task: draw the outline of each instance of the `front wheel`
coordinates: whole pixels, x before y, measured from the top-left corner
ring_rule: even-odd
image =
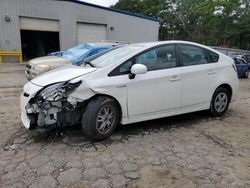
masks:
[[[91,101],[89,103],[83,115],[82,122],[82,130],[85,136],[92,140],[103,140],[109,137],[113,132],[115,128],[119,122],[119,107],[116,101],[113,99],[107,97],[101,96],[102,97],[97,97]]]
[[[210,107],[210,111],[213,116],[220,116],[224,114],[227,110],[230,102],[230,95],[229,91],[225,88],[223,87],[219,87],[215,92],[212,98],[211,104]]]

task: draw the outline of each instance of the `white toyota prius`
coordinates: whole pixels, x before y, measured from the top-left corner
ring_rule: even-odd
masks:
[[[210,48],[199,44],[182,41],[165,41],[148,43],[130,44],[113,50],[95,58],[90,59],[77,65],[67,65],[58,69],[51,71],[36,78],[25,85],[23,91],[21,98],[21,118],[24,125],[27,129],[40,128],[48,128],[54,126],[59,126],[72,125],[81,123],[83,133],[89,138],[95,140],[101,140],[110,136],[118,123],[127,124],[202,110],[209,110],[213,116],[219,116],[225,113],[230,103],[236,98],[238,91],[239,83],[234,62],[231,58],[226,56],[221,53]]]

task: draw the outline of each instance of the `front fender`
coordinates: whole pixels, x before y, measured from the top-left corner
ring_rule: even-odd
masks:
[[[76,99],[78,103],[79,102],[82,102],[89,99],[95,95],[97,94],[92,90],[85,86],[86,85],[81,84],[75,91],[68,96],[68,100]]]

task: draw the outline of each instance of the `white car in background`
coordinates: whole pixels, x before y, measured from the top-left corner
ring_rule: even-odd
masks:
[[[168,41],[164,42],[158,42],[134,44],[127,45],[111,51],[97,58],[84,62],[78,66],[70,65],[51,71],[34,79],[25,85],[21,98],[22,122],[27,129],[39,127],[50,127],[54,125],[61,126],[72,124],[82,123],[82,131],[88,138],[96,140],[101,140],[110,136],[118,123],[127,124],[202,110],[208,110],[215,116],[219,116],[225,113],[231,101],[235,100],[238,92],[239,83],[234,62],[231,58],[217,51],[205,46],[194,43],[182,41]]]
[[[25,74],[27,79],[30,80],[44,73],[64,65],[69,63],[74,64],[75,64],[89,57],[117,47],[117,46],[122,44],[123,43],[113,42],[115,43],[107,42],[97,42],[95,43],[86,43],[78,45],[69,49],[65,51],[60,52],[56,52],[48,54],[48,56],[41,57],[30,60],[26,65],[26,67]]]

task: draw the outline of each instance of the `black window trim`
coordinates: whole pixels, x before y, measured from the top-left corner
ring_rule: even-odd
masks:
[[[206,54],[206,51],[214,53],[218,56],[218,60],[217,62],[205,63],[208,64],[218,63],[219,62],[219,58],[220,58],[219,54],[206,48],[196,45],[192,44],[180,43],[176,43],[178,54],[179,58],[180,66],[185,67],[194,66],[198,66],[203,65],[205,64],[190,65],[184,65],[181,55],[180,45],[187,46],[189,46],[198,48],[202,49]]]
[[[170,69],[177,68],[182,66],[180,62],[180,58],[177,47],[177,43],[172,43],[168,44],[163,44],[156,46],[152,47],[141,52],[135,55],[124,62],[112,70],[108,75],[108,77],[118,76],[131,74],[129,73],[131,72],[120,73],[119,71],[120,67],[127,63],[127,62],[132,61],[132,65],[136,64],[135,63],[135,61],[136,57],[137,57],[143,54],[158,48],[170,46],[174,46],[175,47],[176,61],[176,67],[163,69],[154,70],[150,70],[150,72],[152,71],[156,71]]]

